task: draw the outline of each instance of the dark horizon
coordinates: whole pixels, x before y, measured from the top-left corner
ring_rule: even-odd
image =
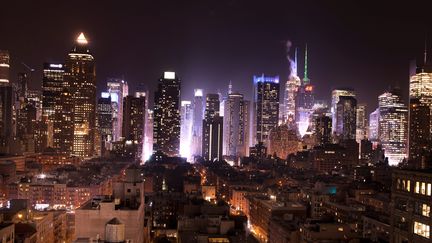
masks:
[[[43,3],[32,2],[22,6],[13,2],[4,3],[5,10],[0,19],[0,28],[4,34],[0,40],[0,49],[9,50],[12,62],[11,79],[15,81],[17,72],[24,71],[22,61],[36,70],[29,88],[40,89],[42,77],[42,64],[47,61],[63,62],[79,33],[84,32],[89,40],[91,50],[96,59],[98,92],[104,90],[106,79],[110,77],[124,77],[133,93],[141,83],[154,94],[158,78],[166,70],[175,71],[182,80],[182,99],[191,100],[194,88],[204,88],[204,92],[226,92],[229,81],[233,83],[234,91],[241,91],[251,100],[253,75],[264,73],[270,75],[279,75],[282,83],[288,76],[288,64],[285,54],[285,41],[292,40],[291,57],[295,46],[299,48],[299,76],[303,77],[303,51],[307,42],[309,55],[309,76],[317,91],[317,99],[330,101],[331,89],[341,87],[351,87],[356,90],[359,103],[367,103],[369,113],[376,108],[378,96],[390,86],[399,85],[407,101],[410,59],[422,60],[427,28],[432,22],[427,17],[428,4],[374,3],[342,3],[334,1],[325,3],[317,1],[312,4],[280,2],[269,5],[237,1],[176,3],[168,1],[141,3],[87,2],[82,1],[84,8],[77,13],[68,3],[47,1]],[[428,49],[432,53],[432,41],[427,41]]]

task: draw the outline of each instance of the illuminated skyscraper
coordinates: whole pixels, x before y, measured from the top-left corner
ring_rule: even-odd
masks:
[[[409,137],[408,141],[409,157],[409,163],[415,167],[422,168],[431,167],[426,162],[431,159],[430,156],[432,149],[431,140],[432,142],[432,124],[431,126],[432,118],[431,114],[432,102],[432,65],[428,64],[425,55],[424,66],[416,68],[416,75],[411,76],[409,89],[410,89],[409,98],[410,102],[409,107]]]
[[[263,73],[261,76],[254,76],[254,95],[253,126],[254,135],[253,143],[256,144],[259,142],[268,143],[268,137],[270,133],[271,129],[275,128],[278,124],[279,114],[279,76],[273,77],[266,76],[265,77]]]
[[[195,89],[194,92],[193,105],[192,103],[193,109],[193,113],[192,134],[192,155],[195,156],[201,156],[202,154],[202,121],[204,118],[204,113],[203,94],[203,90],[201,89]]]
[[[122,136],[123,114],[123,102],[124,98],[128,95],[128,85],[126,81],[122,79],[110,78],[107,81],[107,92],[102,94],[104,98],[108,96],[111,98],[113,113],[113,123],[112,121],[113,129],[113,141],[119,141]]]
[[[9,75],[10,63],[10,59],[9,52],[6,50],[0,50],[0,85],[8,85],[9,83]]]
[[[244,98],[242,94],[234,92],[235,93],[230,92],[228,96],[224,103],[224,114],[223,118],[224,122],[224,134],[223,151],[224,155],[232,156],[235,157],[239,156],[240,157],[248,155],[249,141],[249,127],[250,111],[249,113],[250,106],[249,101],[244,100]]]
[[[321,114],[315,118],[315,133],[316,141],[317,145],[321,145],[330,144],[332,140],[331,131],[332,126],[332,122],[331,117],[326,115],[327,114]]]
[[[338,120],[337,122],[338,117],[337,110],[337,105],[341,96],[351,97],[355,97],[356,96],[354,91],[350,89],[336,89],[332,91],[332,101],[331,105],[332,121],[332,134],[336,134],[341,132],[337,132],[337,128]]]
[[[111,101],[110,97],[106,98],[102,98],[104,97],[98,99],[97,108],[97,126],[100,136],[100,146],[101,150],[100,155],[104,155],[105,151],[110,148],[108,146],[110,141],[112,141],[113,128],[112,123],[113,110],[111,105]]]
[[[206,99],[205,117],[203,121],[203,141],[202,146],[203,158],[209,161],[220,160],[222,159],[223,145],[223,117],[219,116],[220,106],[219,94],[207,94]]]
[[[366,104],[359,104],[357,107],[357,113],[356,118],[357,116],[356,127],[356,139],[357,143],[361,143],[361,139],[362,140],[367,138],[367,129],[368,127],[366,113]]]
[[[181,120],[180,141],[180,152],[181,156],[187,158],[190,162],[191,158],[192,132],[193,110],[191,101],[182,100],[181,105]]]
[[[84,158],[88,158],[94,155],[94,142],[96,110],[96,74],[94,57],[93,56],[88,48],[88,42],[83,33],[81,33],[76,40],[75,45],[67,57],[65,63],[65,68],[64,79],[69,83],[70,87],[73,104],[73,155]]]
[[[136,151],[135,159],[141,159],[144,140],[145,130],[145,124],[146,102],[146,97],[144,92],[137,92],[135,96],[129,95],[124,98],[123,105],[123,116],[122,137],[125,137],[126,144],[130,143],[136,145]]]
[[[338,98],[339,100],[336,106],[336,124],[333,124],[333,127],[336,126],[335,134],[337,139],[344,140],[356,140],[356,125],[357,101],[354,97],[350,96],[339,96]]]
[[[295,119],[298,129],[300,136],[303,137],[306,133],[310,125],[310,121],[313,110],[314,100],[314,86],[310,84],[310,80],[308,77],[308,58],[307,47],[306,45],[305,54],[305,60],[304,77],[301,84],[298,88],[296,95],[296,102],[295,107],[296,111],[295,115]]]
[[[405,104],[403,104],[401,92],[399,89],[394,89],[384,93],[378,97],[379,105],[379,140],[385,152],[385,155],[388,159],[390,165],[396,165],[402,161],[403,159],[407,157],[407,150],[408,126],[408,109]]]
[[[154,112],[153,135],[154,143],[153,150],[162,152],[169,156],[180,156],[180,123],[181,119],[180,114],[180,80],[174,72],[164,72],[164,76],[159,79],[158,88],[155,93]]]
[[[143,154],[142,161],[144,162],[148,160],[151,156],[153,152],[153,120],[154,122],[153,114],[153,110],[149,109],[147,109],[146,117],[145,130],[144,143],[143,150]]]
[[[70,156],[73,150],[73,103],[71,87],[71,83],[64,79],[65,68],[63,64],[59,63],[45,63],[43,73],[42,96],[42,121],[44,124],[44,129],[42,137],[43,140],[42,145],[43,148],[52,147],[56,149],[60,152]]]
[[[375,142],[373,141],[378,141],[379,137],[379,108],[377,108],[376,110],[369,115],[369,135],[368,137],[370,141]]]
[[[290,75],[285,85],[284,102],[284,111],[282,115],[283,117],[283,121],[288,123],[293,122],[295,121],[296,107],[296,98],[297,92],[301,84],[301,81],[297,73],[297,48],[295,52],[295,57],[294,61],[290,60]]]

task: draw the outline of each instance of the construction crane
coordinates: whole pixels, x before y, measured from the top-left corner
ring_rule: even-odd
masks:
[[[27,69],[31,72],[34,72],[36,70],[32,68],[23,62],[21,64]]]

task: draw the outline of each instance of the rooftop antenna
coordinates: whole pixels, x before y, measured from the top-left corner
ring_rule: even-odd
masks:
[[[304,75],[303,81],[308,84],[309,83],[308,72],[308,54],[307,45],[306,43],[305,52],[305,60]]]
[[[427,36],[425,36],[424,52],[424,65],[426,65],[427,59]]]

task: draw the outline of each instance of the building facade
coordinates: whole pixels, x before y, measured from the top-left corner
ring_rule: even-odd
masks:
[[[279,76],[271,77],[263,75],[259,76],[254,76],[254,100],[253,127],[254,135],[253,143],[255,144],[259,142],[268,143],[268,137],[270,133],[271,129],[275,128],[278,124],[279,114]]]
[[[162,152],[169,156],[176,156],[180,155],[180,123],[181,119],[180,114],[180,80],[174,72],[164,72],[164,76],[159,79],[158,88],[155,93],[154,112],[153,135],[153,150]]]
[[[247,151],[249,147],[249,133],[250,111],[249,113],[250,106],[249,102],[245,100],[242,94],[238,93],[230,93],[224,103],[224,133],[223,154],[229,156],[238,157],[242,157],[247,155]]]
[[[88,42],[83,33],[81,33],[77,39],[75,45],[68,55],[65,62],[65,69],[64,78],[70,87],[73,110],[72,116],[73,126],[73,147],[72,154],[79,157],[88,158],[94,156],[94,142],[96,114],[96,79],[95,60],[88,47]]]

